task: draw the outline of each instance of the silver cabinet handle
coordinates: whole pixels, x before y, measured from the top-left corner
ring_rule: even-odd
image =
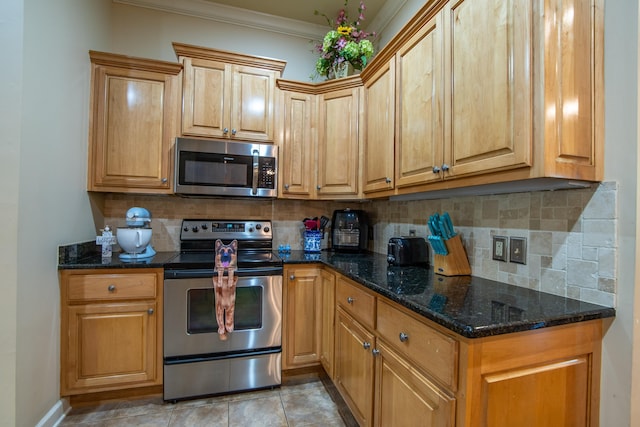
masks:
[[[108,291],[110,292],[114,292],[116,290],[116,286],[112,284],[108,286]]]
[[[366,351],[367,350],[371,347],[371,343],[365,341],[364,343],[363,341],[363,347]]]
[[[375,356],[381,355],[380,354],[380,350],[379,350],[376,348],[375,347],[372,351],[372,355]]]
[[[432,168],[432,172],[435,174],[436,174],[440,173],[441,169],[437,166],[435,166]]]
[[[223,130],[223,133],[226,134],[228,133],[228,128],[225,127]]]
[[[285,190],[289,190],[290,187],[289,184],[285,184],[284,187]]]
[[[347,297],[347,303],[349,304],[353,304],[354,300],[355,299],[351,297]]]
[[[442,171],[446,172],[447,171],[450,169],[450,166],[446,164],[443,164],[442,167]]]
[[[166,178],[162,178],[161,181],[163,183],[167,183],[168,179]]]
[[[321,189],[321,186],[319,185],[317,185],[316,189],[319,190]]]
[[[237,132],[236,129],[232,129],[232,135],[236,135]]]
[[[386,183],[388,184],[392,182],[391,178],[387,177],[385,180]]]
[[[295,280],[295,275],[293,274],[291,275],[290,275],[289,279],[291,280]]]
[[[406,342],[409,338],[408,334],[401,332],[399,335],[399,340],[402,342]]]
[[[147,311],[149,315],[153,315],[154,314],[154,310],[153,308],[149,308]]]

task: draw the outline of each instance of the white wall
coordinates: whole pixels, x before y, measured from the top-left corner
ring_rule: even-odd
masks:
[[[19,188],[18,184],[20,145],[20,121],[22,74],[22,49],[23,7],[22,0],[11,0],[0,3],[0,15],[2,19],[0,26],[0,45],[5,47],[4,55],[12,61],[3,61],[3,65],[0,69],[0,128],[3,132],[0,136],[0,185],[0,223],[4,226],[0,227],[0,271],[2,275],[0,290],[0,385],[0,426],[15,426],[16,348],[17,278],[18,274],[16,249],[18,240],[17,224],[18,218],[18,200]]]
[[[116,3],[112,7],[113,18],[112,37],[113,53],[117,53],[169,61],[177,61],[171,42],[177,42],[273,58],[288,61],[282,78],[301,81],[310,81],[310,77],[314,70],[316,55],[312,52],[313,44],[307,38],[286,36],[282,34],[208,20]]]
[[[21,104],[16,104],[20,155],[13,178],[5,181],[19,186],[17,254],[17,360],[15,364],[16,386],[15,426],[35,426],[59,399],[59,291],[57,275],[57,246],[65,243],[88,240],[95,232],[91,210],[86,190],[86,174],[90,69],[88,57],[88,49],[108,49],[110,12],[110,1],[61,0],[54,2],[43,0],[25,0],[17,3],[24,5],[24,40],[22,64]],[[12,55],[4,59],[16,59]]]
[[[617,181],[619,186],[618,253],[618,279],[616,319],[604,337],[601,394],[601,426],[629,426],[631,407],[631,380],[633,341],[633,305],[635,290],[635,229],[637,186],[637,133],[638,83],[637,79],[638,3],[634,0],[605,0],[605,179]]]

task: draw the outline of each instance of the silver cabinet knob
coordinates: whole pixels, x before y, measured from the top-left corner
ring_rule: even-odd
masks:
[[[225,127],[223,130],[223,133],[226,135],[228,132],[228,128]]]
[[[236,135],[237,132],[236,129],[232,129],[232,135]]]
[[[153,308],[149,308],[147,311],[149,315],[153,315],[154,314],[154,310]]]
[[[347,297],[347,303],[349,304],[353,304],[354,300],[355,299],[351,297]]]
[[[435,174],[441,173],[439,172],[441,171],[440,167],[436,166],[435,165],[432,169],[432,172]]]
[[[442,171],[446,172],[447,171],[450,169],[450,166],[446,164],[443,164],[442,167]]]
[[[168,179],[166,178],[162,178],[161,181],[163,183],[167,183]]]
[[[316,189],[319,190],[321,189],[321,186],[319,185],[317,185]]]
[[[108,291],[110,292],[114,292],[116,290],[116,286],[112,284],[108,286]]]
[[[371,343],[365,341],[364,343],[363,341],[363,347],[366,351],[367,350],[371,347]]]
[[[399,340],[402,342],[406,342],[409,338],[408,334],[401,332],[399,335]]]
[[[388,184],[392,182],[391,178],[387,177],[386,176],[385,182]]]
[[[285,184],[284,187],[285,190],[289,190],[290,186],[289,184]]]
[[[295,275],[293,274],[291,275],[290,275],[289,279],[291,280],[295,280]]]
[[[379,350],[376,348],[372,350],[372,354],[373,356],[377,356],[380,355],[380,350]]]

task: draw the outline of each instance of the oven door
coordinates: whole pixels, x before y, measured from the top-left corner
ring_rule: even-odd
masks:
[[[277,348],[281,347],[282,307],[282,275],[277,275],[239,277],[236,287],[236,294],[234,324],[234,331],[228,334],[227,340],[223,341],[219,338],[215,312],[215,296],[212,278],[194,278],[164,279],[164,357],[183,359],[191,357],[205,357],[222,353],[233,353]]]

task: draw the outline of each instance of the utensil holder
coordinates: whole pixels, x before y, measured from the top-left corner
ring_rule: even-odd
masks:
[[[321,253],[321,243],[322,231],[318,230],[305,230],[304,235],[304,253]]]
[[[451,238],[444,241],[447,247],[448,255],[439,255],[434,253],[434,272],[437,274],[447,276],[463,276],[471,274],[471,268],[464,248],[461,240],[460,235],[456,235]]]

